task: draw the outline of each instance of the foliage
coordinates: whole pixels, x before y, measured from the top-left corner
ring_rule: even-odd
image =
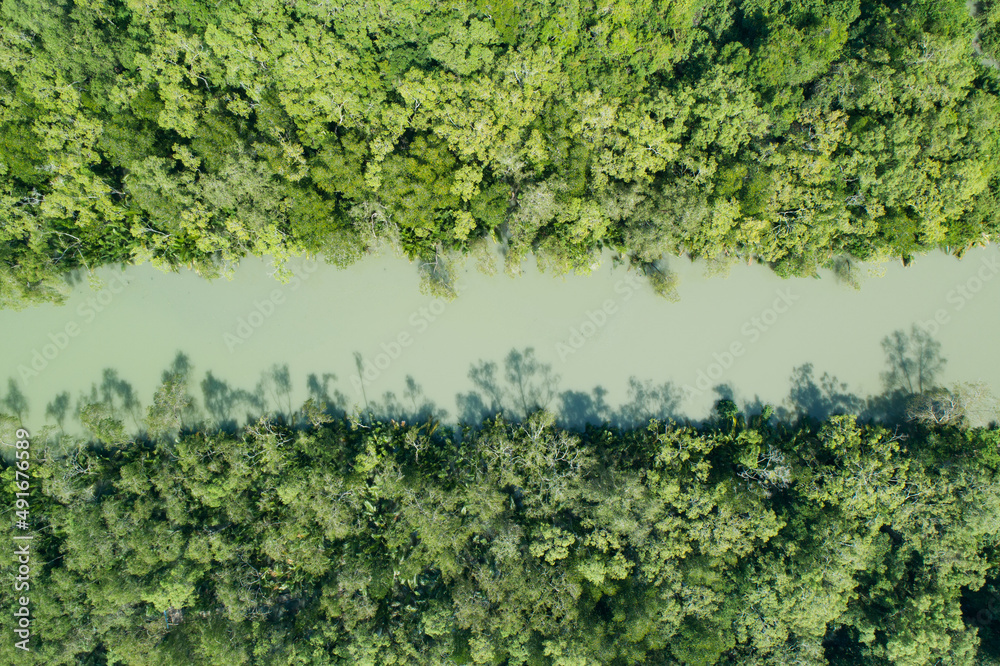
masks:
[[[401,2],[333,7],[325,4],[188,0],[182,3],[100,0],[77,3],[3,0],[0,38],[0,307],[62,298],[64,272],[114,262],[152,262],[165,268],[190,265],[210,276],[227,271],[241,256],[322,253],[341,266],[387,243],[426,265],[451,252],[471,252],[489,237],[503,241],[512,273],[530,251],[555,271],[587,271],[599,249],[610,248],[647,265],[669,252],[723,261],[754,259],[768,263],[781,275],[809,275],[834,260],[909,255],[941,246],[955,253],[996,238],[1000,144],[997,67],[998,3],[931,0],[897,3],[694,0],[561,3],[482,0],[445,3]],[[447,281],[431,275],[428,289],[448,292]],[[669,282],[653,271],[658,291],[670,294]]]
[[[34,614],[32,652],[15,654],[12,640],[0,644],[6,662],[50,664],[621,664],[654,663],[975,664],[993,649],[1000,525],[1000,433],[995,429],[961,429],[929,418],[896,432],[842,415],[809,426],[739,413],[733,402],[721,401],[714,419],[702,427],[652,422],[637,430],[591,428],[582,433],[557,429],[550,414],[538,411],[517,424],[494,420],[457,432],[424,424],[362,422],[323,416],[320,406],[309,405],[312,424],[296,430],[262,419],[235,433],[175,431],[187,401],[179,387],[184,367],[166,375],[143,438],[126,442],[112,426],[115,403],[94,402],[101,439],[63,456],[33,448],[31,608]],[[14,504],[14,466],[3,462],[3,502]],[[14,604],[9,585],[1,595],[6,608]],[[14,577],[9,557],[1,569]]]

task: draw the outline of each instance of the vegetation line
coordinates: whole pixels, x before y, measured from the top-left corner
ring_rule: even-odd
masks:
[[[720,266],[737,261],[761,261],[782,275],[812,275],[820,265],[849,270],[849,261],[909,256],[935,247],[961,252],[997,238],[1000,147],[999,3],[928,0],[905,2],[726,0],[615,3],[475,2],[370,4],[191,2],[140,4],[107,0],[71,4],[8,0],[0,39],[0,307],[62,298],[66,271],[123,262],[194,267],[207,275],[226,274],[240,257],[318,254],[341,266],[386,245],[418,261],[426,290],[451,296],[456,259],[469,256],[489,269],[490,240],[503,243],[507,271],[514,273],[531,252],[548,270],[587,272],[609,247],[649,276],[655,289],[670,296],[675,281],[656,263],[665,255],[689,255]]]
[[[116,446],[93,442],[59,456],[35,446],[34,534],[31,591],[35,651],[16,656],[17,663],[60,664],[660,664],[993,664],[1000,654],[997,617],[1000,431],[923,420],[892,428],[837,415],[820,422],[778,422],[769,412],[746,416],[721,400],[713,418],[699,428],[655,421],[637,429],[589,428],[584,432],[561,430],[544,410],[511,424],[498,418],[461,431],[429,425],[323,417],[295,430],[264,418],[234,433],[152,431],[137,441]],[[14,506],[14,466],[4,462],[2,501]],[[0,655],[15,663],[13,641],[1,641]],[[7,557],[0,568],[12,580],[14,566]],[[0,594],[3,604],[13,604],[9,585]]]

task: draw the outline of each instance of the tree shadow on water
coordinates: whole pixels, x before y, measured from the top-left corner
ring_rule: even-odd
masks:
[[[791,406],[791,411],[779,407],[778,416],[790,417],[794,414],[806,415],[818,419],[824,419],[832,415],[843,414],[861,414],[867,410],[867,400],[848,391],[848,385],[826,372],[817,380],[815,376],[813,364],[807,363],[793,369],[790,380],[791,386],[787,401]]]
[[[14,379],[10,378],[8,381],[8,388],[7,393],[2,400],[2,405],[6,411],[15,416],[22,422],[26,419],[29,412],[29,404],[27,399]]]
[[[171,442],[179,433],[205,429],[233,432],[264,417],[294,426],[315,425],[352,413],[362,421],[445,421],[450,415],[430,399],[416,379],[408,375],[399,390],[365,397],[365,405],[356,405],[342,393],[332,373],[310,373],[305,380],[305,405],[294,404],[296,382],[287,365],[276,364],[264,371],[253,387],[238,387],[209,370],[196,383],[190,359],[180,351],[167,369],[148,409],[140,405],[132,386],[111,367],[103,371],[101,381],[79,396],[74,410],[69,392],[60,393],[46,406],[45,415],[64,435],[73,416],[101,441],[120,444],[129,440],[124,424],[130,419],[140,437]],[[457,394],[455,423],[475,426],[499,414],[508,422],[522,421],[538,410],[550,411],[560,427],[581,431],[588,425],[606,424],[619,428],[643,427],[651,419],[699,424],[680,412],[684,393],[674,383],[629,377],[624,401],[614,406],[608,402],[609,391],[602,385],[578,389],[560,389],[560,376],[530,348],[511,349],[501,361],[483,359],[469,366],[470,391]],[[909,419],[941,419],[971,412],[951,407],[955,393],[937,387],[935,382],[945,363],[938,342],[916,327],[909,332],[896,331],[882,341],[886,367],[881,375],[884,390],[879,395],[863,397],[849,391],[848,386],[830,373],[819,374],[811,363],[793,368],[787,400],[772,413],[783,420],[823,419],[836,414],[856,414],[860,419],[900,423]],[[741,402],[744,414],[763,413],[768,407],[758,398],[738,401],[735,388],[721,384],[713,389],[721,401]],[[27,413],[27,402],[13,381],[0,406],[5,412]],[[923,398],[925,403],[922,415],[914,416],[914,403]],[[190,390],[192,384],[201,389],[198,401]]]
[[[326,373],[318,374],[312,373],[307,376],[307,390],[309,399],[313,400],[318,409],[330,416],[343,415],[347,409],[348,399],[346,395],[334,387],[337,377],[332,373]]]
[[[881,375],[886,391],[904,391],[911,394],[919,393],[934,388],[934,380],[941,372],[946,362],[940,353],[941,345],[931,335],[914,324],[909,335],[899,329],[881,341],[888,368]]]
[[[65,420],[70,411],[71,399],[70,395],[68,391],[63,391],[47,404],[46,409],[46,418],[55,421],[61,431],[65,429]]]
[[[132,385],[113,368],[103,369],[100,380],[73,399],[69,391],[61,392],[48,402],[45,411],[45,432],[56,441],[67,443],[80,442],[80,435],[105,444],[119,446],[135,440],[157,440],[172,441],[179,436],[199,432],[237,432],[242,427],[265,418],[293,426],[326,422],[332,414],[343,416],[347,400],[335,384],[336,376],[330,373],[308,375],[305,387],[309,401],[300,406],[295,403],[295,382],[287,364],[275,364],[263,372],[253,387],[239,387],[210,370],[197,380],[189,357],[179,350],[169,366],[162,371],[160,384],[153,393],[151,403],[142,405]],[[22,393],[16,389],[5,396],[0,390],[0,422],[18,424],[16,417],[5,412],[26,413],[27,403]],[[428,400],[418,397],[419,388],[413,380],[406,396],[411,404],[419,404],[427,413]]]
[[[748,399],[740,396],[738,389],[728,384],[720,384],[712,388],[717,397],[716,405],[730,400],[745,415],[763,414],[766,410],[779,420],[791,422],[801,419],[821,421],[836,415],[855,415],[861,421],[897,424],[917,420],[940,422],[944,419],[954,423],[959,415],[982,417],[980,413],[988,411],[991,394],[986,387],[979,385],[964,385],[947,389],[940,387],[937,380],[946,362],[941,353],[941,345],[924,330],[915,325],[910,331],[896,330],[881,341],[886,367],[880,374],[882,391],[874,395],[863,395],[851,391],[848,384],[829,372],[818,373],[811,362],[794,367],[789,380],[789,393],[781,405],[768,404],[758,396]],[[641,422],[644,415],[652,415],[653,410],[647,407],[636,410],[632,423]],[[695,425],[710,422],[717,414],[703,421],[688,421]],[[666,402],[664,412],[671,413],[670,403]],[[978,418],[979,422],[989,422],[988,418]]]
[[[209,370],[201,383],[204,407],[212,421],[220,430],[232,432],[237,429],[241,421],[248,421],[264,410],[264,400],[263,391],[257,390],[253,392],[238,388],[233,388],[226,382],[217,377]],[[241,409],[246,411],[242,414],[238,413]]]
[[[396,420],[418,422],[442,421],[448,419],[448,412],[438,406],[424,394],[422,387],[413,377],[408,375],[405,380],[405,387],[400,396],[396,396],[395,392],[387,391],[377,398],[368,402],[368,417],[377,420]]]
[[[123,420],[128,416],[136,428],[139,428],[142,420],[140,402],[131,384],[120,376],[118,371],[113,368],[105,368],[102,372],[102,379],[100,384],[92,384],[89,394],[81,394],[78,400],[77,407],[78,413],[90,408],[101,407],[101,412]]]
[[[678,413],[683,397],[683,392],[671,382],[656,384],[648,380],[642,381],[633,376],[628,381],[628,401],[621,406],[612,416],[610,420],[613,424],[623,428],[637,427],[653,418],[661,420],[675,419],[679,418]]]
[[[560,407],[556,422],[560,425],[582,427],[588,423],[600,423],[607,420],[612,410],[605,400],[608,391],[601,386],[597,386],[589,393],[579,391],[567,390],[559,394]]]
[[[265,400],[269,401],[273,406],[275,411],[286,419],[290,419],[293,412],[293,407],[291,398],[292,392],[292,382],[288,366],[276,364],[262,374],[260,385],[262,393],[266,396]]]
[[[178,351],[168,368],[164,370],[161,376],[161,382],[166,382],[182,378],[188,378],[193,368],[189,357],[181,351]]]
[[[789,409],[780,408],[778,414],[782,418],[805,417],[821,419],[840,414],[856,414],[860,419],[893,423],[899,423],[909,419],[908,410],[918,396],[941,390],[936,381],[947,361],[941,354],[941,345],[927,332],[914,324],[909,332],[896,330],[881,341],[886,367],[879,375],[884,389],[876,395],[862,396],[848,391],[848,385],[829,373],[825,373],[817,380],[811,362],[795,368],[790,379],[791,387],[787,402]]]
[[[478,423],[490,416],[502,413],[508,420],[519,420],[536,411],[548,408],[556,396],[560,377],[553,372],[550,364],[542,363],[535,356],[534,348],[529,347],[522,350],[512,349],[504,359],[502,371],[496,362],[482,360],[471,367],[468,376],[477,390],[456,396],[460,421],[466,423]]]
[[[617,427],[628,428],[646,423],[652,418],[671,419],[676,417],[682,398],[682,391],[670,382],[659,384],[633,377],[628,378],[627,401],[614,410],[606,401],[608,390],[599,384],[589,391],[571,390],[559,391],[560,377],[552,371],[552,365],[538,361],[533,348],[512,349],[505,358],[502,366],[492,361],[480,361],[471,367],[468,375],[476,390],[456,395],[460,423],[477,424],[488,418],[499,414],[509,421],[521,421],[542,408],[553,412],[559,426],[571,429],[582,429],[588,425],[607,424]]]

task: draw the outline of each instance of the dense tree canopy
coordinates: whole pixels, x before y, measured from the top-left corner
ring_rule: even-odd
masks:
[[[177,432],[187,400],[174,378],[168,377],[146,417],[144,437],[118,442],[117,428],[96,422],[97,441],[58,457],[36,443],[32,505],[35,561],[29,593],[34,614],[33,652],[16,654],[12,639],[0,642],[6,663],[73,664],[521,664],[562,666],[652,664],[968,665],[1000,663],[1000,431],[918,420],[892,430],[839,415],[818,423],[780,423],[766,412],[749,418],[722,400],[712,421],[698,427],[653,421],[645,429],[561,431],[543,411],[515,424],[496,419],[463,433],[423,424],[332,419],[318,405],[305,406],[312,425],[294,429],[263,419],[236,433]],[[4,462],[2,501],[14,505],[14,468]],[[0,600],[11,609],[10,586],[3,586]],[[0,567],[10,579],[14,565],[5,557]]]
[[[503,242],[510,271],[531,251],[556,271],[587,270],[601,248],[612,248],[648,270],[666,253],[685,253],[715,261],[751,259],[769,263],[782,275],[807,275],[838,257],[879,258],[939,247],[955,252],[996,237],[999,146],[997,3],[942,0],[902,2],[735,0],[515,2],[509,0],[367,3],[99,0],[80,2],[3,0],[0,27],[0,303],[57,298],[63,271],[110,262],[152,261],[165,266],[190,265],[215,274],[248,253],[278,257],[316,251],[343,265],[385,241],[436,268],[447,253],[474,251],[488,237]],[[433,270],[432,280],[446,287],[447,271]]]

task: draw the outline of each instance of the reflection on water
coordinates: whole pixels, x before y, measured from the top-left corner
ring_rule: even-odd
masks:
[[[123,443],[127,433],[158,436],[186,429],[233,431],[264,416],[296,427],[349,415],[360,423],[391,420],[475,425],[500,415],[508,421],[523,420],[540,409],[554,413],[558,425],[581,430],[589,424],[628,428],[642,425],[653,419],[691,422],[681,411],[683,392],[677,385],[633,377],[627,379],[626,400],[614,408],[605,401],[606,389],[597,384],[588,391],[561,388],[559,375],[530,348],[513,349],[501,360],[479,360],[467,370],[472,389],[455,395],[454,411],[431,400],[416,379],[408,375],[400,389],[366,397],[364,405],[353,403],[341,389],[342,382],[332,372],[293,378],[287,364],[276,364],[262,372],[253,386],[237,386],[207,369],[199,381],[188,356],[180,351],[162,374],[162,381],[150,405],[141,405],[130,383],[113,368],[105,368],[100,379],[75,397],[61,391],[45,406],[46,430],[53,436],[77,430],[66,426],[71,420],[88,434],[108,443]],[[885,364],[883,392],[863,397],[850,392],[847,385],[825,371],[818,379],[812,363],[794,368],[789,393],[780,405],[767,405],[756,399],[735,406],[749,414],[772,413],[782,419],[823,418],[845,412],[889,423],[915,419],[942,422],[973,414],[971,401],[992,402],[990,419],[997,416],[995,399],[985,387],[970,393],[963,387],[948,391],[935,382],[946,362],[939,343],[916,326],[909,332],[897,330],[882,340]],[[24,423],[30,406],[12,379],[1,403],[8,417]],[[713,387],[716,401],[734,401],[734,389],[725,383]],[[303,387],[308,397],[303,404],[295,403],[296,386]]]

